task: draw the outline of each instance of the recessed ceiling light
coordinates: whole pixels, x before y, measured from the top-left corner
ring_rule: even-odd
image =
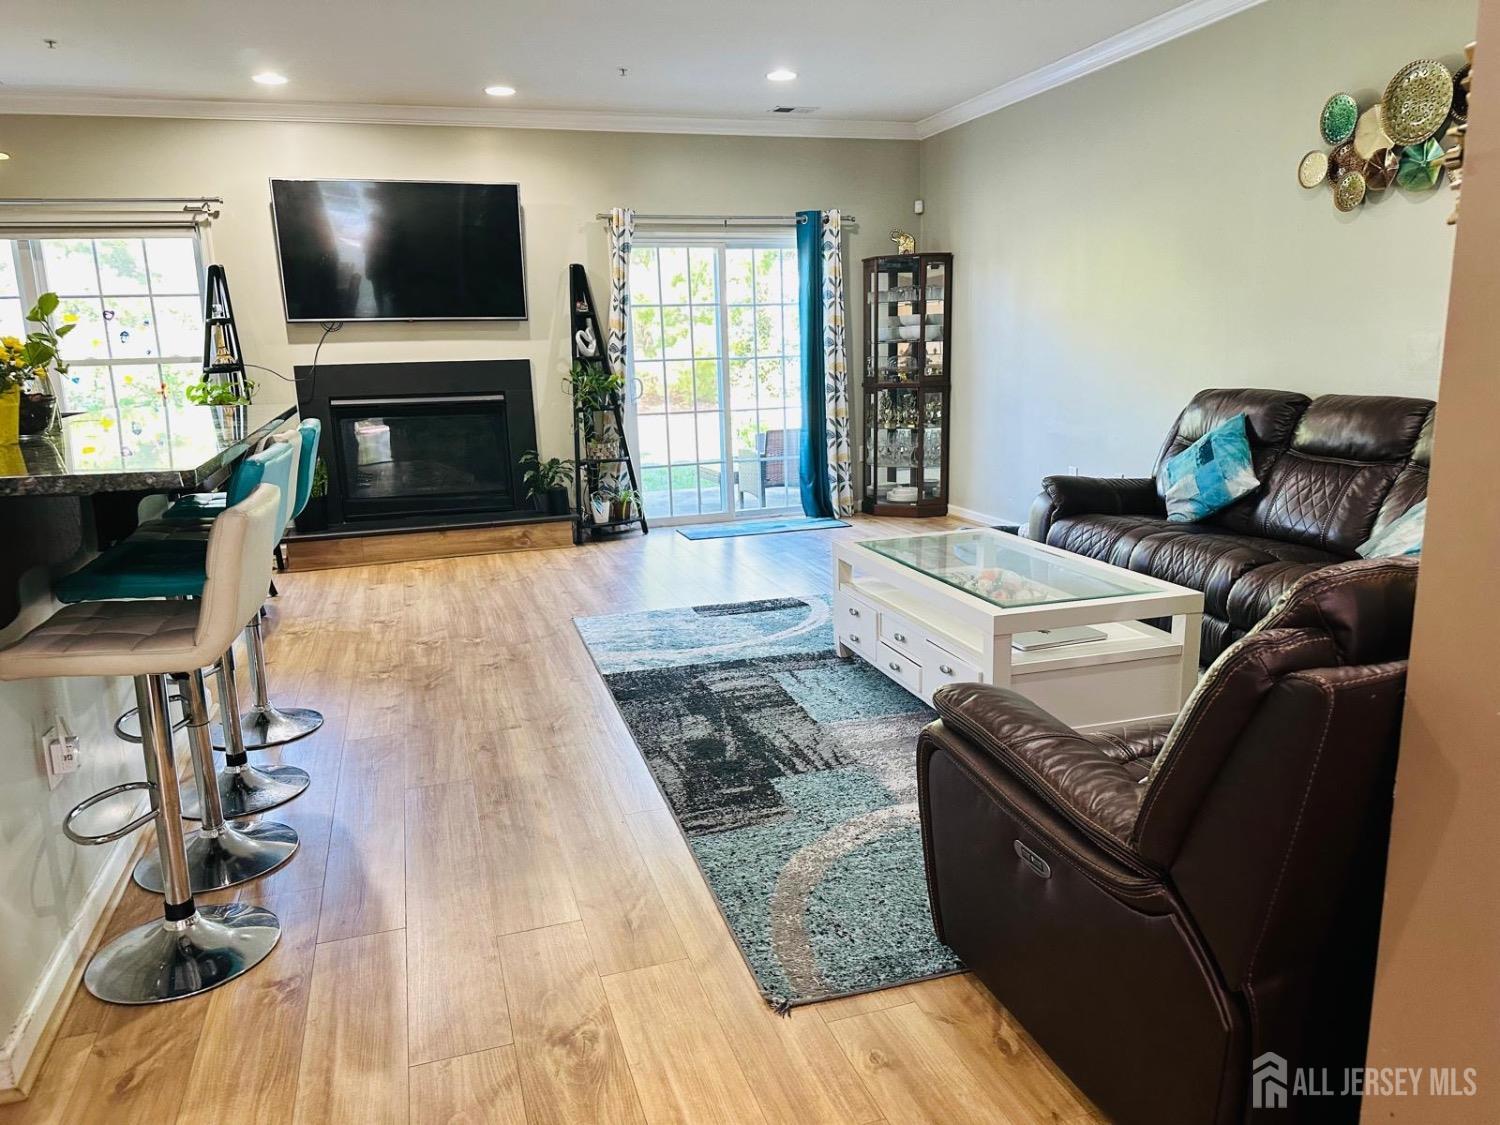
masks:
[[[786,82],[794,80],[797,78],[796,72],[785,68],[778,68],[767,73],[766,78],[771,81],[778,82]]]
[[[515,95],[516,91],[513,87],[502,85],[492,85],[486,87],[484,92],[488,95],[495,97],[510,97]]]
[[[289,80],[287,77],[275,72],[266,71],[253,75],[252,80],[259,84],[269,86],[279,86],[287,84]]]

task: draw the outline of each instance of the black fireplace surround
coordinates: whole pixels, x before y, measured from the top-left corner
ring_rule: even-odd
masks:
[[[301,416],[321,420],[323,428],[319,453],[328,469],[328,535],[485,525],[537,517],[527,498],[519,456],[537,447],[529,360],[488,360],[482,361],[357,364],[295,368]]]

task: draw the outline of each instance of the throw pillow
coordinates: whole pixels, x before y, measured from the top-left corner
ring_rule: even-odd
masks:
[[[1405,513],[1389,523],[1356,548],[1358,554],[1364,558],[1415,556],[1420,555],[1424,536],[1426,499],[1416,504]]]
[[[1191,522],[1203,519],[1227,507],[1239,498],[1258,488],[1260,483],[1254,473],[1245,414],[1240,414],[1217,426],[1163,465],[1161,485],[1169,521]]]

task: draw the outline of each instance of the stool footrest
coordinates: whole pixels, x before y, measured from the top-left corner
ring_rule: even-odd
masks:
[[[148,781],[133,781],[113,786],[99,792],[80,802],[65,815],[62,827],[66,836],[75,843],[82,845],[100,845],[113,842],[151,823],[157,815],[157,804],[154,797],[155,785]],[[153,794],[150,809],[123,826],[110,832],[91,835],[76,832],[72,826],[75,819],[99,803],[125,793],[144,789]]]

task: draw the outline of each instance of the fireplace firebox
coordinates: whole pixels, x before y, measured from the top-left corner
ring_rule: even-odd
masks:
[[[527,503],[519,457],[535,446],[535,426],[528,360],[362,364],[297,368],[301,414],[324,422],[320,453],[327,469],[329,533],[431,528],[489,523],[535,515]]]

